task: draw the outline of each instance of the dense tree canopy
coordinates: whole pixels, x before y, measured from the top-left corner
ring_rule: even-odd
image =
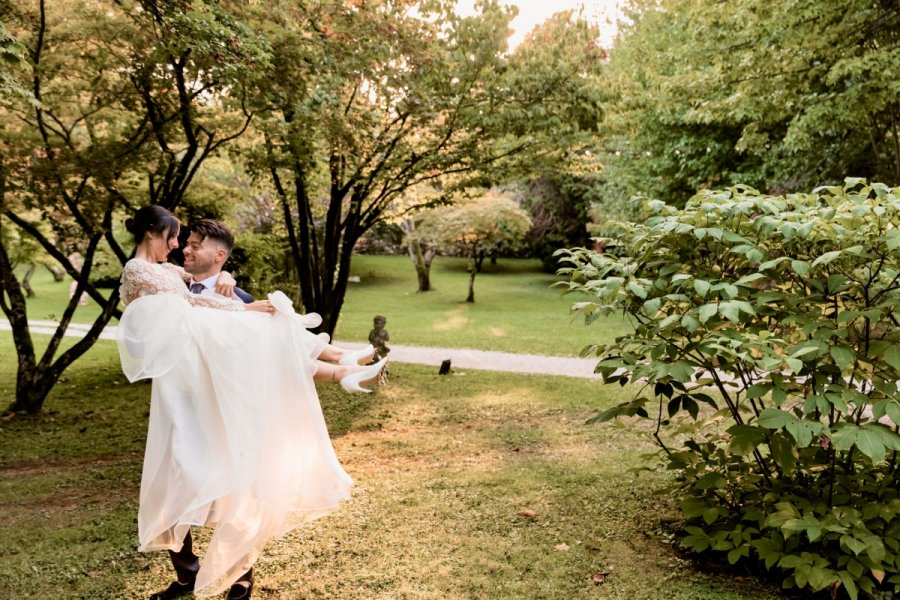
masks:
[[[59,345],[74,313],[80,293],[76,293],[62,315],[60,325],[44,353],[38,359],[27,325],[26,305],[9,256],[0,238],[0,307],[11,322],[19,363],[15,409],[37,410],[63,370],[90,347],[110,318],[118,312],[118,292],[105,297],[91,285],[91,271],[98,251],[110,252],[123,264],[129,255],[114,235],[114,216],[151,202],[172,208],[179,204],[204,160],[248,127],[251,113],[239,105],[246,82],[267,59],[267,45],[217,3],[104,2],[85,0],[13,2],[0,4],[0,19],[25,55],[29,68],[3,71],[15,86],[31,93],[0,96],[0,217],[36,240],[103,309],[86,337],[63,353]],[[77,268],[67,257],[75,249],[84,257],[83,267]]]
[[[323,329],[333,332],[343,301],[353,248],[360,236],[387,217],[387,208],[410,187],[451,178],[455,187],[508,177],[564,160],[570,152],[587,143],[599,117],[595,79],[602,55],[594,42],[596,31],[570,14],[562,14],[511,54],[507,52],[506,41],[511,13],[494,0],[479,2],[477,16],[458,17],[451,1],[420,2],[414,14],[406,2],[324,2],[299,8],[292,4],[269,6],[256,18],[275,48],[272,74],[259,86],[257,100],[264,103],[265,119],[260,122],[265,148],[264,164],[280,197],[297,268],[303,306],[324,316]],[[442,199],[431,198],[404,210],[416,211]]]
[[[789,0],[781,2],[754,0],[727,3],[727,7],[704,0],[633,1],[632,23],[623,25],[620,36],[611,53],[610,78],[616,96],[608,110],[605,162],[609,194],[617,198],[639,193],[681,203],[699,187],[740,182],[775,192],[840,182],[846,175],[863,176],[893,184],[900,182],[900,103],[900,4],[892,0]]]

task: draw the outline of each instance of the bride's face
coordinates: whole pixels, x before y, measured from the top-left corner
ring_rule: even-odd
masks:
[[[152,261],[159,262],[164,262],[167,258],[170,252],[178,247],[178,241],[179,227],[171,231],[166,231],[159,233],[148,232],[146,239],[148,253]]]

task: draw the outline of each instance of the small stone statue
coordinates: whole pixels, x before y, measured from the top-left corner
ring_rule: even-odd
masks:
[[[376,315],[373,320],[374,327],[370,332],[368,338],[369,341],[375,349],[375,356],[372,358],[376,361],[386,357],[390,350],[385,344],[390,340],[389,333],[384,329],[386,322],[386,318],[380,315]]]

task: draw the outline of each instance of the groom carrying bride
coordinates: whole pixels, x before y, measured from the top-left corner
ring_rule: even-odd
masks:
[[[188,287],[192,293],[201,294],[208,290],[215,292],[217,281],[225,263],[230,256],[234,243],[233,234],[224,223],[210,219],[200,219],[189,226],[190,235],[183,250],[185,271],[191,275]],[[151,600],[172,600],[185,597],[193,591],[193,584],[200,567],[199,557],[193,552],[193,540],[189,529],[182,547],[179,551],[168,551],[178,579],[164,590],[150,596]],[[252,591],[252,567],[231,586],[226,600],[250,600]],[[224,295],[233,295],[245,303],[251,303],[255,299],[249,294],[236,286],[231,290],[223,289]]]

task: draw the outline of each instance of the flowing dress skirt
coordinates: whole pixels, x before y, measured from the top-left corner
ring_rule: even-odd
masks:
[[[169,293],[139,297],[126,307],[117,334],[123,370],[130,381],[152,377],[152,399],[140,494],[139,521],[140,550],[180,549],[190,525],[215,527],[195,583],[198,597],[218,594],[229,586],[252,565],[268,540],[335,510],[341,500],[349,498],[352,481],[339,464],[330,441],[313,380],[317,358],[326,341],[306,330],[319,324],[318,315],[297,316],[283,294],[276,315],[252,312],[233,312],[191,306],[187,300]]]

